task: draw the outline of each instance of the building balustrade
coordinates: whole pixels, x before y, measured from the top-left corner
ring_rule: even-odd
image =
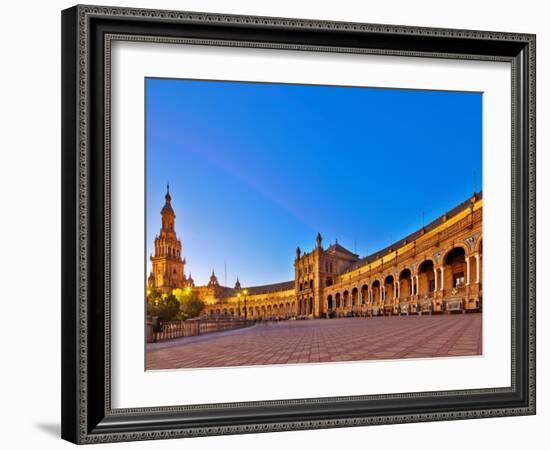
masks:
[[[147,343],[164,341],[177,338],[195,336],[215,332],[245,327],[253,325],[255,322],[251,320],[233,319],[194,319],[185,321],[168,321],[164,322],[156,320],[147,320],[146,325]]]

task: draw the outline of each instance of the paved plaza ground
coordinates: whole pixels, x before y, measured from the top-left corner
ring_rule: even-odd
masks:
[[[325,320],[287,321],[258,324],[248,328],[151,344],[147,344],[147,369],[195,368],[326,362],[480,355],[482,351],[482,314],[458,314],[453,315],[419,316],[400,316],[365,318],[345,318]]]

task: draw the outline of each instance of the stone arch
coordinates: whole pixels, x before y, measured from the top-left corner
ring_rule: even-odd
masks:
[[[386,303],[392,302],[395,296],[395,279],[393,275],[389,273],[384,279],[385,304]]]
[[[359,291],[357,287],[353,287],[351,293],[351,306],[355,306],[359,305]]]
[[[442,255],[443,255],[441,259],[442,264],[444,264],[445,260],[446,256],[447,258],[448,253],[457,248],[461,248],[464,252],[466,256],[467,255],[471,253],[470,250],[466,244],[462,242],[456,242],[446,248]]]
[[[417,291],[419,295],[427,295],[435,291],[435,275],[434,270],[436,266],[433,258],[428,257],[421,262],[418,266],[417,272],[418,280],[418,284]]]
[[[419,262],[415,264],[412,265],[413,269],[412,271],[412,275],[418,275],[421,267],[423,264],[431,262],[435,268],[437,266],[437,262],[435,258],[432,256],[425,255],[427,256],[422,256]],[[415,266],[415,271],[414,269]]]
[[[375,303],[379,303],[381,300],[381,288],[382,284],[381,284],[380,280],[377,279],[373,281],[371,289],[372,289],[372,301]]]
[[[345,308],[349,306],[350,302],[350,298],[349,291],[347,290],[345,290],[343,294],[343,307]]]
[[[363,284],[361,288],[361,294],[362,304],[364,304],[368,303],[368,286],[367,284]]]
[[[461,245],[457,245],[447,251],[442,261],[444,269],[444,286],[451,289],[457,288],[461,288],[466,284],[467,270],[467,265],[466,261],[467,255],[467,250]]]
[[[399,281],[399,298],[405,298],[412,296],[412,273],[411,269],[407,267],[401,270],[398,277]]]
[[[334,307],[334,302],[332,294],[329,294],[327,298],[327,308],[328,310],[332,310]]]

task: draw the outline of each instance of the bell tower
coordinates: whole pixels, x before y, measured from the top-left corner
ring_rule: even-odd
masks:
[[[185,287],[186,281],[184,273],[185,259],[182,259],[182,245],[175,232],[175,220],[176,216],[171,205],[171,198],[169,190],[169,185],[167,185],[167,191],[165,197],[165,203],[161,211],[161,215],[162,221],[160,233],[155,237],[154,250],[154,255],[151,255],[150,259],[152,263],[152,271],[149,284],[150,288],[159,290],[164,294],[169,294],[173,289]]]

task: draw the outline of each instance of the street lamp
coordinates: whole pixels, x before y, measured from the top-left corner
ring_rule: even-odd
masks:
[[[241,293],[237,293],[238,301],[238,316],[240,320],[241,318]]]
[[[244,316],[245,320],[247,320],[247,297],[248,291],[246,289],[243,291],[244,299],[244,309],[245,307]]]

